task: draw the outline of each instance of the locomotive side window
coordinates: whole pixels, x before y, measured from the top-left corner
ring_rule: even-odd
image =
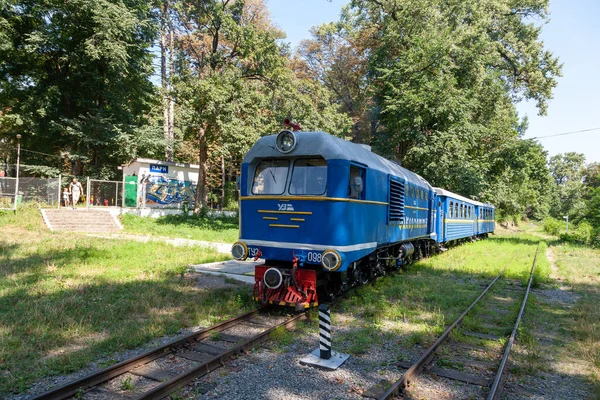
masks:
[[[453,203],[454,202],[450,201],[449,206],[449,210],[448,214],[449,214],[448,216],[451,220],[453,217]]]
[[[352,165],[350,167],[349,196],[351,199],[355,199],[364,200],[365,198],[365,182],[366,184],[365,175],[365,169]],[[362,191],[358,192],[355,182],[355,178],[361,177],[363,182],[363,186]]]
[[[327,176],[327,164],[325,160],[320,158],[314,159],[300,159],[295,161],[294,163],[289,191],[290,194],[299,195],[322,195],[325,193]]]
[[[454,213],[454,217],[457,218],[459,218],[459,211],[458,213],[459,208],[458,203],[455,203]]]
[[[284,192],[287,179],[287,175],[289,167],[289,160],[265,160],[260,162],[256,169],[255,175],[252,187],[252,194],[276,195],[283,194]]]

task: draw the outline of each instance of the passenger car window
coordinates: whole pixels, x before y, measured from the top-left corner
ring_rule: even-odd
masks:
[[[289,191],[290,194],[301,195],[321,195],[325,193],[327,176],[327,164],[324,159],[316,158],[314,159],[297,159],[294,163]]]
[[[255,175],[252,187],[252,194],[283,194],[284,192],[287,179],[287,175],[289,167],[289,160],[265,160],[260,162],[256,169]]]

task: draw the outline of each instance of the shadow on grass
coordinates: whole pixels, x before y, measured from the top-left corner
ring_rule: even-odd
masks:
[[[492,242],[503,243],[517,244],[524,245],[536,246],[540,242],[546,242],[550,247],[561,241],[557,240],[549,240],[540,238],[530,237],[501,236],[490,236],[487,240]]]
[[[210,290],[195,287],[195,281],[177,276],[170,276],[154,280],[141,280],[123,283],[94,282],[67,288],[42,295],[24,286],[0,298],[0,325],[2,329],[0,359],[0,393],[21,392],[42,377],[69,373],[79,370],[95,360],[106,359],[113,353],[142,346],[155,338],[178,333],[183,328],[200,324],[208,326],[250,309],[254,308],[249,287],[221,288]],[[105,367],[117,361],[110,360],[101,367]]]
[[[0,354],[1,376],[0,391],[21,391],[40,377],[72,372],[114,352],[138,347],[157,337],[176,333],[182,327],[195,325],[199,323],[213,324],[252,307],[249,288],[239,288],[208,290],[197,289],[187,281],[176,276],[166,276],[153,280],[149,279],[118,283],[97,281],[74,288],[66,287],[49,295],[41,295],[31,291],[25,286],[0,299],[0,318],[2,322],[3,350]],[[442,276],[439,270],[424,262],[407,273],[386,277],[348,294],[343,305],[336,305],[334,313],[343,308],[352,315],[363,318],[370,326],[368,333],[375,335],[390,335],[389,329],[381,320],[403,320],[417,315],[420,322],[434,327],[440,323],[447,326],[475,299],[489,279],[484,275],[453,270],[446,276]],[[257,398],[266,397],[275,392],[296,393],[297,389],[285,379],[272,379],[271,383],[252,395]],[[75,257],[92,257],[79,249],[44,254],[43,260],[60,259],[67,263]],[[535,317],[541,320],[556,318],[556,309],[544,303]],[[496,237],[491,242],[529,245],[534,247],[538,241],[525,239],[520,241]],[[413,340],[426,343],[440,332],[435,328],[421,333],[425,339],[415,336]],[[382,379],[377,365],[366,373],[365,378],[374,383]],[[561,327],[561,334],[568,338],[578,334],[577,327],[568,324]],[[305,396],[318,398],[322,391],[307,386],[301,393]],[[27,268],[39,261],[33,256],[30,261],[18,260],[20,267]],[[558,379],[574,379],[574,375],[556,374]],[[353,357],[347,362],[352,363],[362,359]],[[435,316],[436,312],[443,314],[442,321]],[[401,338],[402,334],[391,332]]]
[[[371,285],[359,288],[347,296],[342,307],[336,304],[337,312],[344,312],[360,318],[371,333],[373,346],[392,333],[395,341],[410,345],[411,341],[426,347],[470,305],[496,274],[473,273],[450,267],[439,267],[445,263],[434,256],[409,267],[408,272],[381,278]],[[516,361],[511,373],[519,380],[527,380],[528,375],[537,375],[542,380],[547,379],[543,374],[551,374],[551,380],[561,381],[566,380],[586,391],[587,396],[599,396],[600,384],[591,377],[575,371],[571,374],[553,365],[560,363],[544,356],[530,357],[530,353],[553,354],[552,348],[563,348],[568,345],[576,346],[591,336],[588,328],[573,321],[575,314],[580,313],[577,306],[572,308],[570,304],[557,305],[551,302],[530,300],[523,322],[534,338],[535,347],[524,352],[528,355]],[[493,243],[529,246],[528,260],[533,261],[533,253],[539,241],[534,238],[493,237],[488,240]],[[600,285],[593,283],[574,285],[576,293],[598,291]],[[356,341],[350,335],[345,349],[351,352]],[[412,331],[393,328],[394,321],[401,327],[412,324]],[[544,282],[553,282],[543,276],[537,278]],[[519,307],[513,307],[515,319]],[[470,316],[479,315],[471,311]],[[519,294],[518,306],[522,298]],[[509,325],[507,332],[513,330]]]
[[[83,263],[100,258],[107,258],[111,253],[107,250],[78,245],[74,248],[62,250],[55,250],[30,254],[25,257],[19,257],[11,258],[17,251],[27,246],[23,244],[8,244],[0,243],[0,250],[7,258],[0,263],[0,279],[14,273],[33,272],[41,272],[48,268],[57,268],[75,261],[83,262]],[[29,284],[48,278],[40,275],[26,275],[22,283]]]
[[[0,242],[0,256],[9,257],[20,247],[18,244],[11,244],[3,242]]]

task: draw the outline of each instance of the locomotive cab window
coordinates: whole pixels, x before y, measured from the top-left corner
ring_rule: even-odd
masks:
[[[289,160],[263,160],[257,165],[251,193],[259,195],[279,195],[284,193],[289,166]]]
[[[299,159],[294,162],[290,184],[289,193],[293,195],[322,195],[325,193],[327,176],[327,164],[325,160],[321,158],[316,158],[312,159]]]

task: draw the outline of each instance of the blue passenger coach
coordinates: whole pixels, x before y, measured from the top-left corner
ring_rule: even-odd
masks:
[[[470,237],[474,237],[489,233],[494,231],[494,207],[465,197],[440,188],[435,188],[437,199],[436,210],[437,222],[436,227],[437,241],[440,243],[445,243]]]
[[[255,267],[254,298],[259,301],[299,307],[310,307],[318,303],[317,291],[329,298],[351,286],[363,283],[392,269],[428,254],[441,238],[445,241],[476,234],[474,202],[460,200],[460,206],[450,219],[465,221],[449,230],[441,230],[437,227],[451,222],[440,216],[437,205],[440,197],[446,202],[449,192],[441,195],[426,180],[396,163],[372,153],[369,146],[352,143],[322,132],[293,132],[285,130],[276,135],[262,137],[245,156],[242,164],[240,182],[240,239],[231,247],[235,259],[243,260],[249,257],[265,259],[265,264]],[[459,196],[447,201],[457,202]]]

